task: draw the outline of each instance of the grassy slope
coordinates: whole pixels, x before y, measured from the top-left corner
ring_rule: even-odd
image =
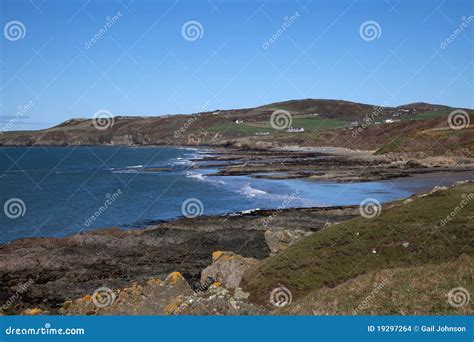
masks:
[[[259,303],[268,303],[268,296],[273,288],[280,285],[288,286],[296,300],[315,290],[325,287],[334,287],[352,278],[373,271],[399,267],[407,267],[441,263],[453,260],[463,254],[474,255],[474,209],[474,200],[470,201],[454,218],[449,225],[441,227],[440,222],[461,202],[463,194],[474,193],[474,184],[470,183],[447,191],[437,192],[424,198],[415,198],[413,202],[406,204],[399,202],[384,207],[380,216],[370,219],[361,217],[325,229],[315,233],[277,255],[264,260],[255,268],[245,274],[243,288],[251,293],[251,299]],[[401,245],[406,242],[410,243],[408,247]]]
[[[229,132],[235,132],[242,133],[246,135],[254,135],[258,132],[268,132],[272,134],[283,133],[286,131],[279,131],[272,128],[269,121],[260,121],[256,122],[245,122],[241,124],[237,124],[234,122],[230,122],[217,124],[203,130],[214,132],[220,132],[224,131]],[[292,120],[292,127],[296,127],[298,128],[303,127],[307,131],[324,130],[344,127],[347,123],[345,121],[334,119],[306,118],[296,118]]]
[[[458,307],[451,306],[448,301],[448,294],[450,290],[459,287],[465,288],[470,294],[474,294],[474,258],[467,255],[463,255],[452,262],[435,265],[429,264],[417,267],[399,268],[369,273],[350,280],[334,288],[323,288],[312,292],[302,299],[278,311],[277,314],[322,315],[349,315],[353,314],[366,315],[386,315],[397,314],[401,315],[440,314],[454,315],[459,314],[465,315],[474,314],[474,306],[470,304]]]

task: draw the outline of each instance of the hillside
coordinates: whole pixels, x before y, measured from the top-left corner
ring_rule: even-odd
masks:
[[[474,183],[468,183],[454,188],[435,192],[427,196],[413,198],[407,203],[400,201],[383,207],[380,215],[370,219],[360,217],[323,229],[304,239],[280,253],[264,260],[255,268],[245,274],[243,281],[243,289],[251,293],[251,300],[260,304],[268,303],[268,295],[275,287],[283,285],[290,290],[295,300],[301,300],[316,291],[326,288],[333,288],[361,275],[388,269],[415,267],[426,265],[438,265],[458,259],[461,254],[474,255],[473,224],[474,200]],[[457,212],[447,224],[441,223],[453,211]],[[460,284],[466,280],[459,279]]]
[[[335,100],[304,99],[281,102],[254,108],[231,110],[218,110],[188,115],[177,115],[157,117],[145,117],[115,116],[113,120],[107,121],[107,129],[101,130],[95,129],[93,119],[72,119],[54,127],[39,131],[28,131],[8,132],[0,135],[0,145],[9,146],[54,145],[60,146],[75,145],[198,145],[261,148],[290,145],[311,146],[334,146],[355,149],[377,150],[381,153],[423,151],[429,150],[430,154],[445,154],[453,151],[471,156],[474,139],[474,129],[472,125],[460,130],[449,129],[448,116],[454,109],[447,106],[417,103],[396,107],[380,107],[366,104]],[[277,110],[289,111],[291,118],[291,127],[304,129],[304,132],[293,133],[286,131],[287,126],[281,130],[274,129],[270,122],[272,113]],[[464,109],[469,113],[471,122],[474,120],[474,110]]]
[[[277,310],[275,314],[306,315],[413,315],[427,315],[434,314],[457,315],[472,315],[474,311],[472,305],[462,305],[458,307],[450,305],[448,300],[450,291],[456,288],[465,288],[470,294],[474,293],[474,286],[472,281],[474,276],[474,257],[466,255],[462,255],[457,259],[451,262],[438,264],[427,264],[422,266],[390,269],[368,273],[347,281],[333,288],[323,288],[312,292],[302,299],[281,310]],[[459,297],[461,300],[465,297]]]

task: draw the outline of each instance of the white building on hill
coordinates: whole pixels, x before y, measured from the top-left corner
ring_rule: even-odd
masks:
[[[303,127],[299,128],[295,128],[291,127],[287,129],[287,132],[294,133],[304,132],[304,128]]]

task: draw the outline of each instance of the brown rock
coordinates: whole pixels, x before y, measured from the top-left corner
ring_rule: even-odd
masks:
[[[213,263],[202,271],[201,276],[201,282],[204,283],[207,278],[211,277],[218,282],[222,283],[225,288],[238,288],[243,274],[247,269],[253,266],[257,263],[257,260],[252,258],[246,258],[232,252],[223,252],[219,251],[213,253]]]
[[[307,231],[295,229],[296,230],[290,230],[282,229],[280,230],[267,230],[264,234],[266,242],[272,254],[275,254],[287,248],[298,241],[313,233]]]

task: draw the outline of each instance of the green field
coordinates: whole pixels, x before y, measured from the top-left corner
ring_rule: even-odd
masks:
[[[205,129],[206,131],[217,132],[235,132],[242,133],[246,135],[254,135],[258,132],[268,132],[273,133],[280,132],[272,127],[269,121],[255,122],[237,124],[233,122],[218,124]],[[297,117],[292,119],[292,127],[297,128],[303,127],[306,132],[319,131],[330,129],[342,128],[346,125],[345,121],[334,119],[308,118],[299,118]],[[281,132],[285,132],[287,130],[282,130]]]

